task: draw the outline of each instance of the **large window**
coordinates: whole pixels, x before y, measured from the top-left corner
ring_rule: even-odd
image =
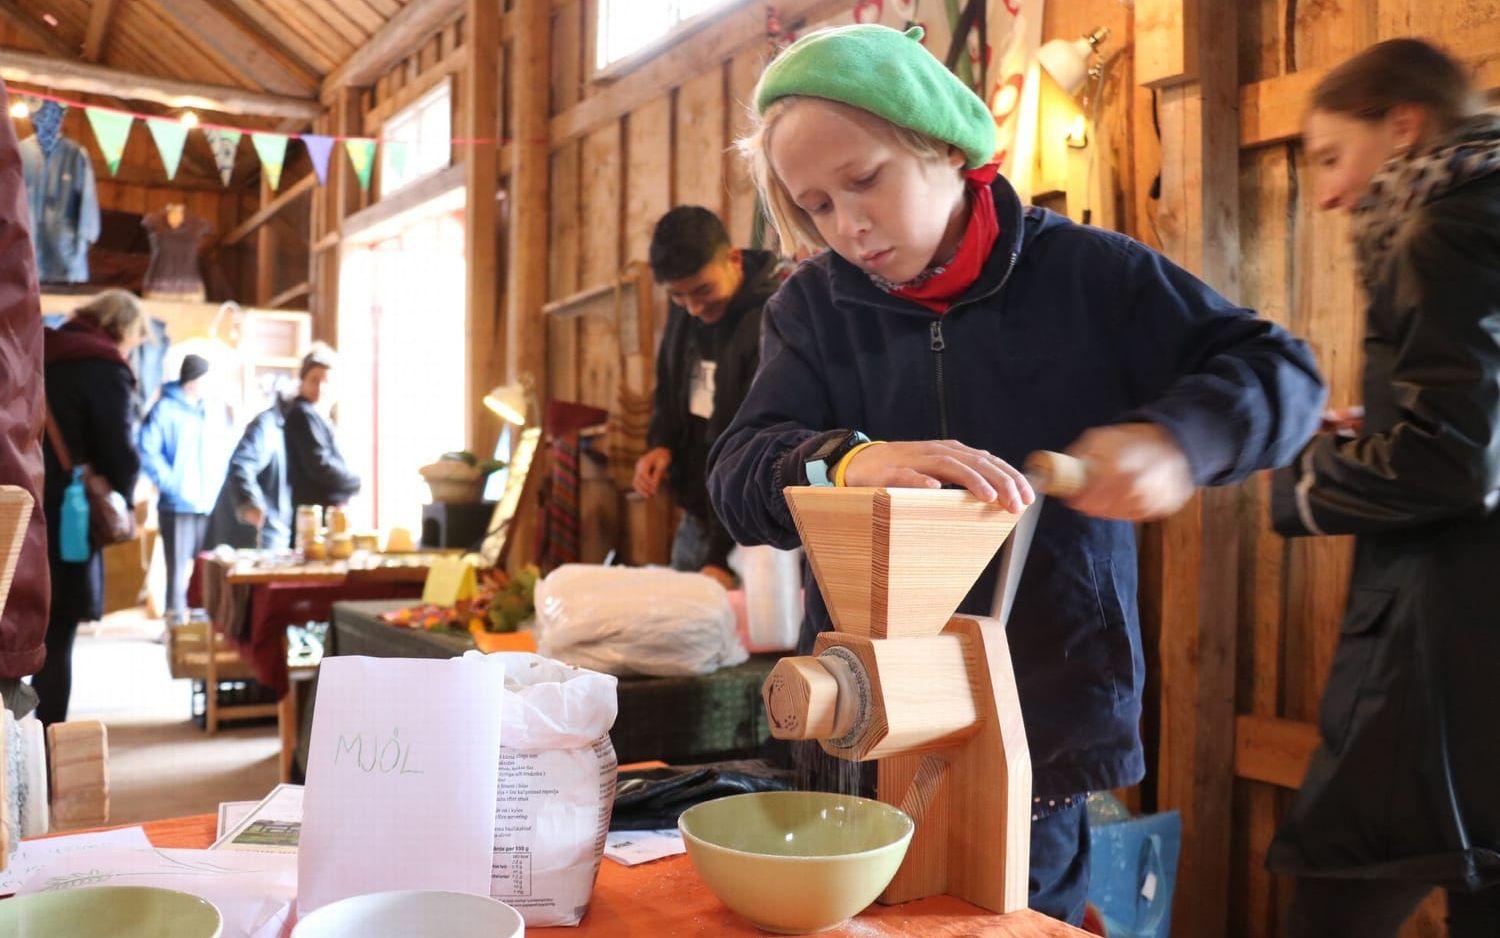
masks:
[[[452,109],[450,83],[445,81],[391,118],[381,127],[380,170],[380,190],[383,197],[434,171],[447,167],[451,162],[452,139]]]
[[[599,0],[596,66],[601,69],[628,57],[665,38],[695,18],[716,8],[727,5],[733,0]]]

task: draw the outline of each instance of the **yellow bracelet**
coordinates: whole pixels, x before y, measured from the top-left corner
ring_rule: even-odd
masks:
[[[871,441],[856,445],[840,460],[835,469],[834,478],[834,486],[839,487],[845,487],[845,474],[848,466],[854,456],[864,449],[886,441]]]

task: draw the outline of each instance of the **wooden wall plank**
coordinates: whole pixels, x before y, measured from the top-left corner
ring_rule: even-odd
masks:
[[[549,300],[560,299],[577,293],[580,283],[580,190],[579,181],[581,144],[573,141],[552,153],[550,173],[551,209],[549,215]],[[549,317],[548,328],[549,381],[551,398],[567,401],[577,400],[579,391],[579,321],[574,318]]]
[[[724,175],[724,158],[727,142],[725,138],[724,83],[722,69],[715,67],[707,70],[680,86],[676,99],[675,144],[675,204],[704,206],[722,217],[726,214],[727,194]]]
[[[612,283],[618,276],[621,266],[619,254],[622,182],[621,147],[621,126],[615,123],[588,134],[582,142],[581,259],[580,290]],[[605,408],[613,406],[619,384],[620,349],[615,324],[600,317],[583,317],[580,326],[580,372],[578,394],[582,402]]]
[[[639,108],[627,117],[627,155],[625,205],[623,223],[624,262],[647,260],[652,232],[658,219],[673,206],[672,155],[672,102],[670,96],[663,96]]]
[[[755,188],[746,164],[735,149],[736,142],[748,134],[753,126],[751,109],[754,89],[764,66],[765,49],[751,48],[738,53],[729,61],[727,69],[725,108],[728,128],[725,157],[725,171],[728,207],[727,223],[732,244],[742,247],[750,245],[756,202]],[[766,241],[772,240],[768,229]]]

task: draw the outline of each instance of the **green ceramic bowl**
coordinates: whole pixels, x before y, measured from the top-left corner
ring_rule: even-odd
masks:
[[[0,934],[20,938],[197,938],[219,938],[222,931],[222,916],[212,904],[196,896],[159,888],[123,886],[100,886],[24,895],[0,902]]]
[[[694,806],[680,816],[679,825],[691,861],[711,890],[730,908],[764,930],[787,934],[804,934],[833,927],[867,907],[889,885],[904,857],[915,827],[910,817],[895,807],[864,798],[817,792],[765,792],[726,797]]]

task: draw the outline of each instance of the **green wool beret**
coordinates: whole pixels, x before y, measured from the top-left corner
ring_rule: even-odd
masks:
[[[811,96],[841,102],[874,114],[890,122],[952,144],[965,153],[967,169],[985,165],[993,159],[996,149],[995,121],[984,102],[921,44],[923,29],[917,26],[903,32],[882,25],[860,24],[821,30],[804,36],[786,49],[766,69],[757,88],[755,104],[760,115],[776,100],[793,95]]]

